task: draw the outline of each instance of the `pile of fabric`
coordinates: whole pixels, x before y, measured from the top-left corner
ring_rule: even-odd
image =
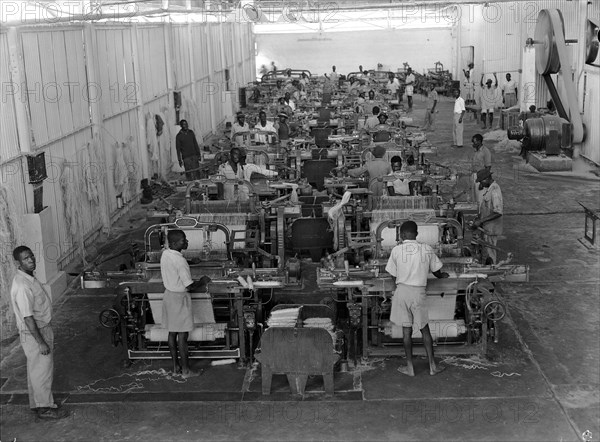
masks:
[[[334,326],[330,318],[308,318],[303,321],[303,328],[322,328],[328,331],[332,338],[335,345],[336,339],[336,334],[334,331]]]
[[[278,310],[273,311],[270,317],[267,322],[268,327],[288,327],[292,328],[296,326],[298,319],[300,311],[300,307],[295,308],[289,308]]]

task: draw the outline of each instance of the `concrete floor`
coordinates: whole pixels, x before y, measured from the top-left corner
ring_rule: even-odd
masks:
[[[112,304],[112,295],[90,295],[78,290],[69,291],[56,306],[55,393],[72,415],[61,422],[39,421],[27,408],[25,359],[18,344],[3,350],[1,399],[1,440],[316,440],[458,440],[465,441],[582,440],[582,432],[589,430],[594,441],[600,436],[599,360],[599,252],[582,246],[584,214],[577,201],[598,204],[600,181],[584,163],[576,163],[577,172],[539,174],[512,151],[486,141],[493,151],[493,171],[503,191],[505,203],[505,237],[498,245],[515,253],[515,261],[531,266],[530,283],[501,284],[509,315],[501,323],[499,344],[493,344],[487,360],[471,357],[439,357],[447,369],[435,378],[425,375],[426,361],[418,358],[415,379],[396,373],[401,358],[373,359],[353,373],[336,373],[334,397],[324,397],[321,378],[309,378],[305,399],[291,396],[284,376],[275,376],[271,397],[260,395],[260,369],[238,369],[236,365],[212,367],[205,361],[193,363],[205,369],[203,376],[186,380],[167,374],[168,361],[140,362],[127,369],[121,369],[119,352],[110,345],[109,332],[98,325],[97,314]],[[451,149],[451,101],[440,102],[436,131],[428,137],[439,148],[438,161],[466,165],[471,154],[470,137],[479,130],[475,121],[466,118],[464,149]],[[123,233],[140,221],[134,211],[115,231]],[[424,100],[416,99],[414,116],[422,118]]]

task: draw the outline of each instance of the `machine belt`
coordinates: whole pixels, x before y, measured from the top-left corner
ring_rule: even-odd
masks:
[[[558,10],[554,9],[547,11],[551,24],[551,29],[546,32],[552,32],[554,37],[559,60],[562,68],[562,77],[565,88],[565,95],[567,99],[568,110],[563,110],[565,115],[560,115],[572,123],[572,143],[581,143],[584,138],[584,131],[582,118],[579,109],[577,101],[577,91],[574,84],[570,70],[571,68],[570,58],[566,44],[562,19]],[[549,73],[544,73],[543,76],[547,84],[553,100],[555,104],[563,103],[556,88],[553,83]],[[554,51],[550,51],[551,57]],[[561,110],[558,106],[556,110]]]

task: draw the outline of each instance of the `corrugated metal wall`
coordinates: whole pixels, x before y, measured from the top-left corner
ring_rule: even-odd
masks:
[[[16,121],[14,100],[21,92],[21,86],[12,81],[10,71],[9,58],[8,39],[6,33],[0,33],[0,83],[2,86],[2,95],[0,103],[0,164],[20,154],[18,135]]]
[[[586,138],[582,146],[582,155],[600,165],[600,72],[600,68],[590,66],[586,68],[586,77],[585,81],[586,87],[586,93],[585,97],[583,121],[586,126],[587,132]]]
[[[29,30],[21,33],[21,39],[27,92],[26,97],[30,115],[34,146],[38,148],[71,134],[90,124],[90,118],[88,102],[88,86],[85,71],[83,39],[82,28],[54,29],[43,32]]]
[[[44,182],[44,204],[53,207],[54,225],[62,259],[70,256],[78,239],[69,232],[65,208],[65,189],[59,178],[66,164],[76,168],[77,189],[82,193],[76,196],[81,207],[80,228],[84,237],[99,228],[98,207],[88,199],[83,182],[83,169],[97,157],[89,158],[88,152],[96,146],[103,151],[99,157],[105,157],[104,173],[99,183],[106,192],[110,214],[117,215],[117,192],[123,190],[115,185],[115,170],[124,162],[132,187],[129,198],[134,199],[141,177],[147,144],[145,124],[147,117],[161,116],[164,120],[163,133],[159,138],[158,162],[150,162],[149,172],[169,173],[173,159],[174,140],[176,135],[172,91],[181,89],[190,126],[195,130],[200,142],[226,117],[222,94],[226,68],[243,78],[253,78],[252,52],[246,53],[244,63],[236,59],[231,40],[221,41],[221,34],[227,39],[247,37],[248,25],[243,23],[166,25],[95,24],[92,28],[92,42],[84,42],[84,27],[79,25],[30,27],[17,29],[18,41],[23,54],[22,64],[19,68],[22,72],[33,151],[45,151],[48,177]],[[23,162],[19,145],[13,98],[11,94],[2,100],[0,142],[0,182],[12,189],[19,214],[26,213],[26,179],[23,175]],[[3,85],[11,84],[7,34],[0,33],[0,79]],[[99,128],[103,143],[95,145],[92,138],[92,112],[94,101],[99,103]],[[89,63],[85,57],[85,43],[89,43],[95,63]],[[97,84],[88,83],[88,70],[94,70]],[[240,48],[248,42],[237,41]],[[137,36],[137,54],[133,41]],[[144,121],[144,127],[140,128],[140,120]],[[240,72],[244,65],[247,72]]]

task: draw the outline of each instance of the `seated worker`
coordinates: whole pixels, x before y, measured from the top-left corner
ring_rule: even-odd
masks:
[[[413,153],[409,154],[406,160],[406,171],[416,171],[417,167],[415,163],[415,159]]]
[[[388,116],[385,112],[381,112],[378,116],[379,124],[382,125],[387,125]]]
[[[285,99],[284,97],[280,97],[278,100],[277,112],[280,113],[286,113],[287,116],[292,115],[293,111],[291,107],[290,106],[286,104]]]
[[[236,115],[236,120],[233,124],[231,130],[231,141],[236,144],[240,145],[244,143],[244,139],[243,135],[249,133],[250,128],[248,124],[245,120],[245,116],[240,110]]]
[[[522,126],[526,120],[530,118],[538,118],[540,115],[535,105],[531,105],[528,112],[522,112],[519,114],[519,118],[518,118],[521,123]]]
[[[292,100],[296,101],[296,102],[304,100],[308,97],[307,96],[305,89],[305,85],[304,87],[303,84],[298,81],[294,82],[295,88],[296,88],[292,94]]]
[[[392,171],[391,165],[383,159],[386,152],[386,149],[382,146],[376,146],[373,150],[374,159],[367,162],[362,166],[358,168],[348,170],[347,172],[349,176],[356,178],[368,173],[369,185],[369,190],[373,192],[373,196],[377,197],[382,196],[384,186],[382,181],[375,180],[375,178],[381,178],[391,173]]]
[[[299,83],[303,85],[306,88],[308,86],[309,82],[308,75],[304,72],[303,72],[299,81]]]
[[[280,79],[279,78],[276,82],[276,86],[275,91],[276,94],[280,95],[284,93],[284,88],[283,81]]]
[[[230,150],[229,160],[219,167],[219,174],[224,176],[229,179],[234,179],[250,181],[253,173],[258,173],[270,177],[277,177],[277,172],[266,169],[254,164],[244,164],[243,160],[245,156],[242,149],[238,147],[235,147]],[[236,199],[235,192],[235,183],[224,183],[224,199],[232,201]],[[245,201],[249,199],[249,190],[246,185],[239,185],[238,192],[239,194],[237,199],[241,201]]]
[[[294,102],[291,98],[291,96],[290,92],[286,92],[284,96],[284,102],[291,110],[293,114],[294,110],[295,112],[296,106]]]
[[[369,132],[373,130],[374,128],[380,124],[379,118],[380,109],[378,106],[374,106],[372,111],[373,115],[368,118],[365,123],[364,129]]]
[[[277,130],[272,122],[267,120],[267,116],[265,111],[261,110],[259,113],[259,122],[256,124],[255,129],[261,131],[267,132],[271,132],[276,138]],[[258,143],[268,144],[268,134],[256,134],[255,141]]]
[[[279,119],[277,135],[280,141],[286,141],[290,139],[290,128],[287,122],[289,116],[284,112],[280,112],[278,115]]]
[[[400,156],[394,156],[391,160],[392,174],[396,176],[396,179],[393,181],[388,181],[387,184],[388,196],[410,196],[411,193],[409,184],[410,180],[402,178],[398,173],[402,171],[402,160]]]

